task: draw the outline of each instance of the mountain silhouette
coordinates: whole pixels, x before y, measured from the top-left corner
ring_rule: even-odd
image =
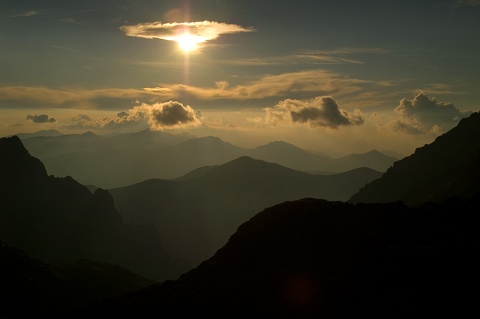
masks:
[[[108,137],[86,134],[76,134],[53,137],[37,137],[25,139],[24,144],[32,155],[42,160],[49,173],[58,176],[71,176],[84,185],[93,185],[104,188],[113,188],[135,184],[151,178],[172,179],[182,176],[200,167],[224,164],[241,156],[247,156],[306,172],[343,172],[362,167],[366,167],[383,172],[398,159],[381,154],[376,151],[363,154],[351,155],[336,159],[308,152],[288,143],[279,141],[252,149],[242,148],[212,136],[196,138],[183,134],[172,135],[168,133],[145,130],[140,132]]]
[[[120,265],[149,278],[160,280],[177,277],[185,267],[171,259],[164,249],[156,229],[146,225],[140,226],[124,223],[122,218],[115,208],[112,196],[106,190],[98,189],[93,193],[70,177],[60,178],[48,176],[42,162],[29,154],[18,137],[0,138],[0,214],[0,239],[7,244],[23,250],[34,258],[54,264],[73,262],[79,259],[87,259]]]
[[[168,252],[173,256],[188,260],[194,265],[209,257],[224,244],[239,225],[246,221],[263,208],[289,200],[312,197],[334,200],[346,200],[366,183],[379,177],[381,173],[365,168],[361,168],[340,174],[326,176],[314,175],[294,170],[275,164],[243,156],[222,165],[205,167],[196,170],[176,180],[164,180],[152,179],[134,185],[109,190],[115,200],[116,206],[127,222],[155,225],[160,232],[162,241]]]
[[[375,150],[362,154],[353,154],[334,159],[329,157],[308,152],[291,144],[281,141],[277,141],[252,149],[247,155],[254,158],[263,160],[268,162],[277,163],[283,166],[303,171],[343,172],[362,167],[366,167],[382,172],[388,169],[397,158],[387,156]]]
[[[472,198],[452,198],[441,204],[432,203],[410,208],[401,203],[379,204],[354,204],[313,199],[286,202],[266,209],[239,227],[227,244],[212,257],[178,279],[151,286],[138,292],[92,306],[72,314],[71,318],[191,318],[407,318],[418,318],[442,316],[465,317],[474,306],[474,296],[469,288],[475,272],[473,262],[476,241],[474,228],[477,211],[480,207],[480,194]]]
[[[135,291],[155,283],[115,265],[97,263],[85,260],[61,266],[52,266],[31,258],[23,252],[0,242],[0,318],[53,318],[81,306],[85,306],[91,302],[119,296],[126,293]]]
[[[45,137],[49,136],[50,137],[63,135],[62,133],[57,130],[53,129],[48,129],[50,130],[43,130],[32,133],[19,133],[14,135],[18,136],[21,140],[34,137]]]
[[[480,191],[480,113],[473,113],[470,117],[462,119],[455,128],[440,136],[433,142],[418,149],[411,155],[397,162],[379,179],[368,184],[352,197],[350,201],[356,203],[363,202],[368,203],[402,201],[410,205],[431,201],[440,201],[452,196],[469,196]]]

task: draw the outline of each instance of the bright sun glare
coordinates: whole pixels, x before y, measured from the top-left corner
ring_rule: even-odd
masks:
[[[183,33],[177,37],[176,41],[179,45],[182,50],[187,53],[197,49],[198,45],[198,43],[203,42],[203,41],[204,40],[197,36],[192,35],[188,33]]]

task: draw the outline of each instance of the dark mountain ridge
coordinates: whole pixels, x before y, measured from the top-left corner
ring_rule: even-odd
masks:
[[[399,200],[411,205],[432,201],[440,201],[452,196],[469,196],[480,191],[480,113],[473,113],[470,117],[462,119],[455,128],[440,136],[433,142],[418,149],[411,155],[395,163],[380,179],[373,181],[365,186],[349,200],[354,203],[363,202],[369,203],[376,202],[390,202]]]
[[[173,180],[158,180],[154,179],[130,186],[110,190],[117,207],[126,221],[137,223],[146,223],[155,225],[159,230],[165,248],[174,256],[188,260],[193,264],[197,264],[210,256],[225,243],[238,226],[246,221],[263,208],[286,201],[309,197],[323,198],[331,200],[346,200],[366,183],[381,176],[381,173],[365,168],[361,168],[341,174],[325,176],[313,175],[284,167],[280,165],[243,156],[219,166],[200,168],[181,178]]]
[[[59,178],[48,176],[42,162],[28,154],[19,137],[0,138],[0,239],[10,245],[25,251],[33,257],[49,263],[61,263],[72,262],[79,259],[87,259],[121,265],[146,277],[159,280],[176,277],[185,268],[174,262],[164,250],[156,230],[150,226],[138,226],[124,223],[122,218],[115,208],[112,196],[106,190],[98,189],[92,194],[87,188],[69,177]]]
[[[438,316],[465,316],[472,310],[473,298],[468,287],[474,275],[473,255],[476,233],[473,229],[480,204],[480,194],[471,199],[455,198],[440,204],[428,204],[410,209],[401,203],[379,204],[353,204],[312,199],[284,203],[266,209],[239,227],[228,243],[211,258],[178,279],[149,287],[139,292],[98,304],[73,314],[71,318],[102,318],[106,316],[118,318],[238,318],[257,317],[280,318],[415,318]]]

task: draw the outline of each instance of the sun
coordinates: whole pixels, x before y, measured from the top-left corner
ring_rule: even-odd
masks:
[[[191,52],[197,49],[198,48],[198,44],[205,41],[200,37],[192,35],[186,32],[176,37],[178,38],[174,39],[179,45],[182,50],[187,53]]]

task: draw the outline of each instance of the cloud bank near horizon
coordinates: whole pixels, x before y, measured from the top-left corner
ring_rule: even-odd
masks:
[[[28,106],[32,108],[42,108],[47,107],[89,109],[107,109],[118,108],[119,103],[127,104],[139,100],[148,104],[162,103],[169,100],[176,100],[187,97],[201,101],[226,100],[238,101],[257,100],[271,98],[281,99],[290,98],[296,98],[307,95],[339,95],[355,93],[362,90],[362,86],[371,82],[346,76],[321,69],[274,74],[265,74],[243,84],[232,85],[227,81],[216,81],[212,87],[205,87],[174,83],[170,84],[161,84],[157,87],[133,88],[112,88],[89,90],[85,89],[69,88],[56,89],[47,87],[13,86],[0,87],[0,108],[4,107],[8,108],[14,105]]]
[[[158,130],[198,127],[201,123],[197,116],[197,114],[193,108],[176,101],[167,101],[169,102],[150,104],[143,104],[133,107],[127,112],[121,112],[117,113],[117,118],[113,119],[109,118],[97,119],[93,119],[87,115],[83,114],[78,115],[71,119],[71,122],[63,126],[68,129],[90,129],[119,130],[133,128],[148,128],[152,130]]]

